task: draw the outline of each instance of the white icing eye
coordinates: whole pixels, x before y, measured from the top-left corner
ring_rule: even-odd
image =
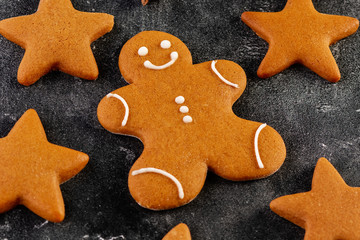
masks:
[[[170,55],[171,59],[172,59],[176,60],[178,57],[179,56],[177,52],[172,52]]]
[[[148,47],[147,49],[144,45],[143,47],[140,47],[138,51],[138,55],[141,56],[146,56],[148,53]]]
[[[189,108],[186,106],[181,106],[179,110],[181,113],[188,113],[189,112]]]
[[[181,104],[185,102],[185,98],[183,96],[179,96],[175,98],[175,102],[178,104]]]
[[[167,49],[171,47],[171,42],[167,40],[163,40],[160,45],[162,47],[160,48]]]
[[[187,115],[187,116],[184,117],[183,120],[184,123],[191,123],[193,121],[192,117]]]

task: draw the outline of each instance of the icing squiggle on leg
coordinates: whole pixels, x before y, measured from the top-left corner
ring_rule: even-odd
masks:
[[[211,67],[215,74],[225,83],[233,87],[238,88],[239,88],[238,84],[233,83],[224,78],[218,71],[215,66],[215,64],[218,62],[214,60],[215,61],[212,61]]]
[[[136,170],[132,172],[132,176],[134,176],[145,173],[155,173],[160,174],[171,179],[176,185],[178,189],[179,194],[179,198],[182,199],[184,198],[184,193],[182,185],[176,177],[175,177],[171,174],[163,170],[155,168],[150,167],[148,168],[142,168],[138,170]]]
[[[259,135],[262,129],[266,127],[267,125],[265,122],[264,124],[260,125],[256,132],[255,137],[254,144],[255,146],[255,150],[256,158],[259,168],[264,168],[264,166],[260,157],[258,146],[258,141]]]
[[[113,97],[121,101],[123,104],[125,108],[125,114],[124,118],[122,122],[122,126],[125,126],[128,120],[129,114],[129,107],[127,103],[124,98],[123,98],[117,94],[114,94],[110,93],[106,96],[109,98],[109,97]]]

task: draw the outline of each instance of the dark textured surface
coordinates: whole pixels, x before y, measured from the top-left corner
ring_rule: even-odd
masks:
[[[285,6],[286,0],[153,0],[144,8],[139,0],[72,0],[75,8],[82,11],[94,11],[110,13],[115,16],[114,30],[92,44],[100,72],[99,78],[96,82],[83,80],[58,72],[48,74],[30,88],[22,86],[16,82],[17,69],[24,51],[19,47],[0,36],[0,137],[5,137],[16,121],[29,108],[36,109],[42,121],[50,142],[86,152],[90,157],[90,162],[81,173],[61,186],[66,207],[66,219],[60,224],[49,223],[20,206],[0,216],[0,239],[135,239],[160,239],[174,226],[180,222],[187,223],[195,240],[210,239],[303,239],[304,230],[272,213],[269,208],[270,201],[279,196],[310,190],[313,172],[317,159],[323,156],[330,160],[350,186],[360,186],[360,37],[359,32],[331,47],[343,77],[338,84],[329,83],[302,66],[295,66],[269,79],[259,79],[256,75],[257,68],[267,50],[267,44],[253,33],[239,18],[243,11],[279,11]],[[140,141],[131,137],[113,135],[102,128],[97,121],[96,112],[97,104],[104,95],[126,84],[119,72],[117,63],[120,50],[124,43],[135,34],[144,30],[160,30],[168,32],[182,39],[193,54],[194,63],[218,59],[228,59],[239,63],[248,74],[248,87],[234,106],[235,113],[242,118],[268,123],[280,132],[287,146],[287,158],[282,168],[274,175],[263,180],[248,182],[232,182],[224,180],[210,173],[201,194],[188,205],[171,211],[155,212],[143,209],[136,204],[128,193],[127,177],[130,167],[142,152],[143,147]],[[314,4],[319,12],[360,17],[360,2],[356,0],[315,0]],[[39,0],[0,0],[0,19],[30,14],[36,11]]]

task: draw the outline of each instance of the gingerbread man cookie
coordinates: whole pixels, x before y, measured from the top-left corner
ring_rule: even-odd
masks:
[[[330,82],[336,82],[340,80],[340,72],[335,60],[329,48],[330,45],[356,32],[360,22],[357,19],[349,17],[323,14],[316,11],[311,0],[289,0],[283,10],[275,13],[257,12],[244,12],[240,18],[258,34],[258,35],[269,43],[269,49],[258,70],[258,76],[262,78],[270,77],[282,71],[296,63],[302,64]]]
[[[131,195],[143,207],[157,210],[174,208],[186,204],[195,198],[202,188],[209,169],[224,178],[236,181],[258,179],[271,175],[283,164],[286,153],[284,142],[279,134],[271,127],[261,123],[245,120],[238,117],[232,112],[232,104],[240,97],[246,86],[246,75],[242,68],[234,62],[223,60],[207,62],[193,65],[190,51],[181,40],[167,33],[154,31],[146,31],[138,34],[126,43],[120,53],[119,64],[122,75],[131,84],[107,95],[98,105],[98,118],[103,127],[113,133],[132,135],[140,138],[144,144],[144,152],[131,168],[128,181]]]
[[[0,138],[0,213],[7,211],[20,204],[25,206],[38,215],[52,222],[59,222],[63,220],[65,215],[64,203],[59,185],[73,177],[84,168],[90,158],[84,153],[56,145],[48,142],[46,136],[45,132],[36,111],[31,109],[25,112],[5,138]]]
[[[312,182],[312,189],[308,192],[285,196],[279,198],[272,201],[270,206],[273,211],[282,217],[292,222],[306,230],[305,239],[310,240],[326,239],[327,240],[360,240],[360,187],[351,187],[346,184],[340,175],[327,159],[320,158],[316,166]]]
[[[187,225],[183,223],[180,223],[175,227],[167,234],[166,235],[162,240],[191,240],[191,236],[190,231]]]
[[[59,70],[74,76],[90,80],[95,80],[98,76],[98,68],[90,46],[91,43],[112,29],[114,23],[113,16],[101,13],[87,13],[78,11],[74,9],[70,0],[40,0],[38,11],[31,15],[12,18],[0,21],[0,34],[15,43],[19,45],[26,50],[18,71],[18,82],[24,85],[28,86],[36,82],[44,75],[53,70]]]

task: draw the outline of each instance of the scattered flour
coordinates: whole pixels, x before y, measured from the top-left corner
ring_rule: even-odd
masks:
[[[48,221],[46,221],[38,225],[36,225],[35,224],[34,229],[39,229],[46,225],[47,223],[48,225]]]

